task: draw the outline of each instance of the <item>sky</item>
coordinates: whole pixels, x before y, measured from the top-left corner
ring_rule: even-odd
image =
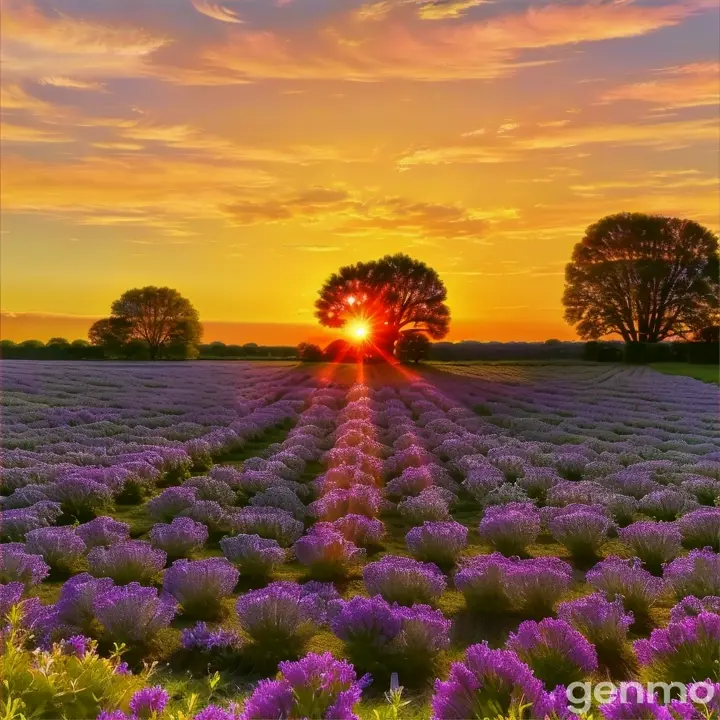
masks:
[[[80,337],[125,289],[152,284],[173,286],[193,302],[206,324],[205,341],[291,343],[324,337],[313,319],[313,302],[326,276],[343,265],[402,251],[435,267],[446,284],[453,320],[449,339],[510,340],[574,339],[574,331],[562,319],[563,269],[586,227],[606,214],[629,211],[679,215],[718,230],[719,9],[716,0],[228,0],[2,0],[1,43],[1,336],[10,339]]]

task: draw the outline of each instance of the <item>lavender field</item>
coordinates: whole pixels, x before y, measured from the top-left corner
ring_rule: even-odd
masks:
[[[281,363],[55,363],[5,361],[1,366],[3,394],[0,530],[0,613],[3,617],[0,718],[176,718],[210,720],[285,718],[606,718],[710,718],[720,716],[720,443],[717,386],[639,368],[604,365],[442,365],[416,373],[384,366],[304,366]],[[574,683],[604,680],[700,684],[716,693],[707,703],[696,693],[667,705],[641,690],[589,707],[574,705],[565,688]],[[62,694],[69,677],[82,692]]]

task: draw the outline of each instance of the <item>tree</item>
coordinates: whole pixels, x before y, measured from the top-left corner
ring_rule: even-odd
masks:
[[[303,362],[320,362],[323,358],[323,352],[319,345],[307,343],[299,343],[297,350],[299,359]]]
[[[698,331],[693,339],[695,342],[710,343],[720,343],[720,325],[712,325],[703,328]]]
[[[566,268],[566,282],[563,300],[566,321],[575,326],[582,339],[594,339],[611,334],[619,334],[625,342],[657,342],[672,336],[684,336],[714,323],[718,307],[718,237],[694,221],[669,217],[624,213],[605,217],[588,228],[582,241],[575,246],[571,261]]]
[[[69,347],[70,343],[66,338],[58,337],[53,337],[47,342],[47,346],[54,346],[66,348]]]
[[[407,332],[402,334],[397,343],[396,349],[396,353],[401,362],[418,364],[420,360],[427,359],[430,351],[431,345],[430,341],[427,336],[421,333],[413,332]]]
[[[316,316],[322,325],[342,329],[348,322],[361,320],[369,326],[368,340],[389,356],[393,353],[395,344],[403,330],[410,329],[425,333],[436,340],[445,337],[449,328],[450,312],[446,303],[447,291],[436,271],[404,254],[383,256],[380,260],[342,267],[326,281],[315,304]]]
[[[112,304],[110,318],[98,321],[90,329],[89,337],[93,343],[111,347],[132,346],[135,355],[143,345],[147,349],[150,359],[154,360],[163,354],[169,353],[174,356],[191,357],[202,335],[198,312],[187,299],[171,288],[150,286],[127,291]]]

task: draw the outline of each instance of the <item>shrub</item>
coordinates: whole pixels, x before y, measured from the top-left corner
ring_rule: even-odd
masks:
[[[717,678],[718,662],[720,655],[720,615],[709,612],[702,612],[694,617],[688,617],[678,622],[671,622],[667,628],[653,630],[649,639],[635,641],[634,648],[639,662],[648,678],[654,681],[671,683],[678,682],[688,684],[701,678]]]
[[[360,549],[338,532],[326,527],[312,529],[309,533],[295,542],[293,549],[299,563],[307,567],[312,576],[323,579],[338,578],[347,576],[355,566],[359,564],[365,556],[365,550]]]
[[[441,521],[437,522],[426,522],[421,526],[415,527],[408,532],[405,539],[409,551],[416,559],[427,562],[435,563],[441,566],[450,566],[455,562],[462,551],[467,545],[468,531],[466,527],[455,521]]]
[[[715,552],[720,552],[720,508],[702,508],[682,516],[677,521],[677,526],[682,534],[683,541],[689,548],[698,548],[711,547]]]
[[[117,583],[122,585],[133,582],[151,584],[165,564],[167,556],[164,551],[153,548],[147,541],[130,540],[108,547],[96,547],[88,553],[87,558],[91,573],[96,577],[110,577]]]
[[[239,578],[239,573],[235,567],[224,558],[208,558],[203,560],[189,561],[184,559],[175,561],[164,573],[163,590],[175,598],[186,616],[211,619],[218,615],[223,599],[229,596],[234,589]]]
[[[416,524],[428,521],[437,521],[450,520],[449,502],[448,495],[453,496],[448,491],[437,487],[432,487],[422,491],[417,497],[409,498],[399,503],[397,508],[401,516],[407,521]]]
[[[533,674],[530,668],[509,650],[492,650],[485,643],[468,646],[463,662],[452,663],[448,680],[435,682],[435,691],[431,702],[433,719],[446,720],[510,717],[519,720],[546,717],[549,701],[541,682]]]
[[[158,591],[154,588],[145,587],[134,581],[127,585],[115,587],[98,594],[93,603],[93,610],[97,619],[101,625],[105,636],[112,642],[133,645],[145,645],[162,629],[168,626],[177,612],[177,604],[173,598],[165,594],[158,596]]]
[[[258,577],[265,577],[271,574],[275,565],[281,564],[286,560],[287,552],[281,547],[277,541],[269,538],[263,538],[258,535],[241,534],[236,536],[223,538],[220,542],[221,549],[226,558],[239,567],[243,576]]]
[[[221,533],[226,532],[229,526],[229,518],[224,507],[214,501],[210,501],[199,500],[178,514],[181,516],[188,517],[206,526],[210,533]]]
[[[548,689],[553,689],[558,685],[567,685],[582,680],[584,676],[596,670],[598,666],[597,652],[593,646],[585,637],[563,620],[547,618],[538,623],[531,620],[521,623],[516,633],[510,633],[507,643],[507,648],[514,651],[520,659],[526,662]]]
[[[113,581],[109,578],[95,578],[87,573],[80,573],[68,579],[62,586],[58,600],[55,606],[57,624],[64,634],[75,634],[79,633],[88,635],[93,632],[94,610],[93,606],[95,600],[98,596],[114,587]]]
[[[379,515],[382,498],[377,488],[366,486],[355,486],[349,489],[340,489],[332,490],[319,499],[313,502],[308,508],[308,513],[317,518],[328,521],[332,521],[349,514],[358,514],[371,518]]]
[[[86,547],[84,542],[75,532],[73,528],[67,527],[47,527],[30,531],[26,536],[25,548],[28,553],[41,556],[53,570],[64,571],[69,571],[72,567],[84,554]]]
[[[565,546],[573,557],[579,560],[585,560],[597,557],[600,548],[607,539],[608,533],[612,526],[612,522],[598,513],[580,510],[556,515],[549,523],[549,530],[553,538]]]
[[[680,557],[665,566],[663,574],[664,579],[670,589],[675,592],[677,598],[681,599],[687,596],[703,597],[720,595],[720,556],[709,549],[693,550],[687,555]]]
[[[23,539],[27,532],[37,528],[50,526],[62,515],[61,504],[49,501],[41,501],[29,507],[12,510],[0,511],[0,535],[4,540],[19,541]]]
[[[523,554],[528,546],[536,541],[541,529],[540,517],[537,509],[530,503],[511,503],[504,506],[493,506],[487,507],[479,527],[479,534],[497,550],[502,553],[510,556]]]
[[[48,487],[48,495],[50,499],[59,502],[64,513],[81,521],[91,519],[111,507],[113,498],[111,491],[107,486],[93,480],[79,476],[70,476],[57,481]]]
[[[648,569],[654,574],[660,575],[663,564],[677,557],[681,550],[682,537],[676,525],[672,523],[641,521],[632,524],[618,532],[620,539],[636,557],[643,561]]]
[[[432,604],[438,600],[446,586],[446,580],[438,567],[430,563],[424,563],[408,558],[396,556],[385,556],[380,560],[366,565],[363,571],[365,585],[370,595],[380,595],[389,602],[397,602],[402,605],[423,604]]]
[[[222,653],[236,650],[240,648],[242,644],[242,639],[239,634],[231,630],[225,630],[221,627],[214,630],[209,629],[205,622],[198,622],[191,628],[184,629],[182,633],[181,640],[182,647],[187,650],[197,650],[205,653],[218,652]]]
[[[148,675],[146,669],[137,675],[126,673],[117,653],[105,658],[98,655],[95,642],[81,636],[53,644],[47,649],[29,650],[30,641],[29,632],[23,625],[21,613],[16,609],[10,613],[10,623],[5,632],[0,663],[3,670],[4,691],[0,696],[0,713],[6,718],[61,718],[81,718],[96,717],[103,709],[126,706],[133,693],[144,684]]]
[[[625,608],[634,614],[636,620],[647,616],[650,609],[657,601],[664,589],[665,583],[644,569],[640,560],[624,560],[617,557],[611,556],[596,565],[586,573],[586,580],[594,588],[602,592],[608,601],[612,601],[620,597]]]
[[[475,556],[466,559],[455,576],[455,586],[464,595],[467,607],[474,612],[492,612],[497,613],[518,610],[537,615],[550,614],[555,602],[569,589],[572,582],[572,567],[555,557],[545,557],[522,560],[518,558],[507,558],[498,552],[491,555]]]
[[[683,620],[687,617],[694,617],[705,611],[720,614],[720,597],[716,596],[707,596],[701,599],[691,596],[684,598],[671,609],[670,622],[679,622]]]
[[[367,548],[379,544],[383,537],[385,530],[384,522],[376,518],[369,518],[365,516],[356,514],[349,514],[329,523],[316,523],[313,527],[318,528],[325,525],[342,534],[345,538],[359,547]]]
[[[117,521],[110,517],[106,516],[100,516],[84,524],[79,525],[75,529],[76,534],[82,539],[88,549],[99,546],[106,546],[125,541],[130,539],[130,526],[125,523]]]
[[[567,622],[586,637],[596,648],[601,655],[607,656],[618,656],[622,651],[627,639],[628,631],[633,621],[633,613],[626,613],[621,598],[617,598],[611,602],[598,592],[578,599],[558,604],[557,612],[558,618]]]
[[[191,553],[199,549],[208,541],[208,530],[206,526],[186,517],[180,517],[172,520],[170,524],[156,523],[151,529],[149,535],[150,541],[153,546],[167,553],[168,559],[174,559],[187,557]]]
[[[359,683],[353,666],[343,660],[337,660],[327,651],[322,654],[310,653],[297,662],[284,661],[279,664],[279,674],[277,680],[264,680],[259,683],[250,697],[246,700],[240,720],[263,720],[282,717],[315,718],[319,720],[350,719],[355,717],[354,708],[360,700],[363,687],[369,682],[364,677]]]
[[[0,582],[4,583],[21,582],[26,589],[33,585],[39,584],[50,573],[50,568],[40,555],[29,554],[25,552],[22,545],[13,543],[0,546]]]
[[[310,623],[321,623],[325,621],[327,600],[316,591],[313,584],[310,588],[289,582],[275,582],[264,588],[248,592],[239,598],[236,605],[240,626],[258,644],[270,649],[285,649],[295,641],[299,632]]]
[[[690,496],[683,492],[668,489],[655,491],[642,498],[639,505],[641,511],[658,520],[664,520],[671,521],[683,514],[690,511],[698,506],[698,503]]]
[[[197,489],[192,487],[183,486],[181,487],[171,487],[166,489],[159,495],[149,501],[146,505],[147,510],[151,517],[156,520],[162,522],[171,522],[172,520],[194,504],[197,498]]]
[[[274,539],[283,547],[288,547],[302,535],[304,528],[303,523],[294,519],[291,514],[277,508],[245,508],[231,516],[229,523],[234,532],[242,534],[256,534],[263,538]]]
[[[230,506],[235,504],[237,498],[234,490],[225,483],[207,476],[199,476],[190,479],[184,483],[183,487],[188,488],[194,488],[196,491],[196,500],[213,501],[223,506]]]

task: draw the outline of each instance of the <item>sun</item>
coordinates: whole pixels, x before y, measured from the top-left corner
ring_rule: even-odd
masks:
[[[353,340],[357,342],[361,342],[366,340],[371,332],[367,322],[360,320],[355,320],[349,324],[347,329],[348,333]]]

